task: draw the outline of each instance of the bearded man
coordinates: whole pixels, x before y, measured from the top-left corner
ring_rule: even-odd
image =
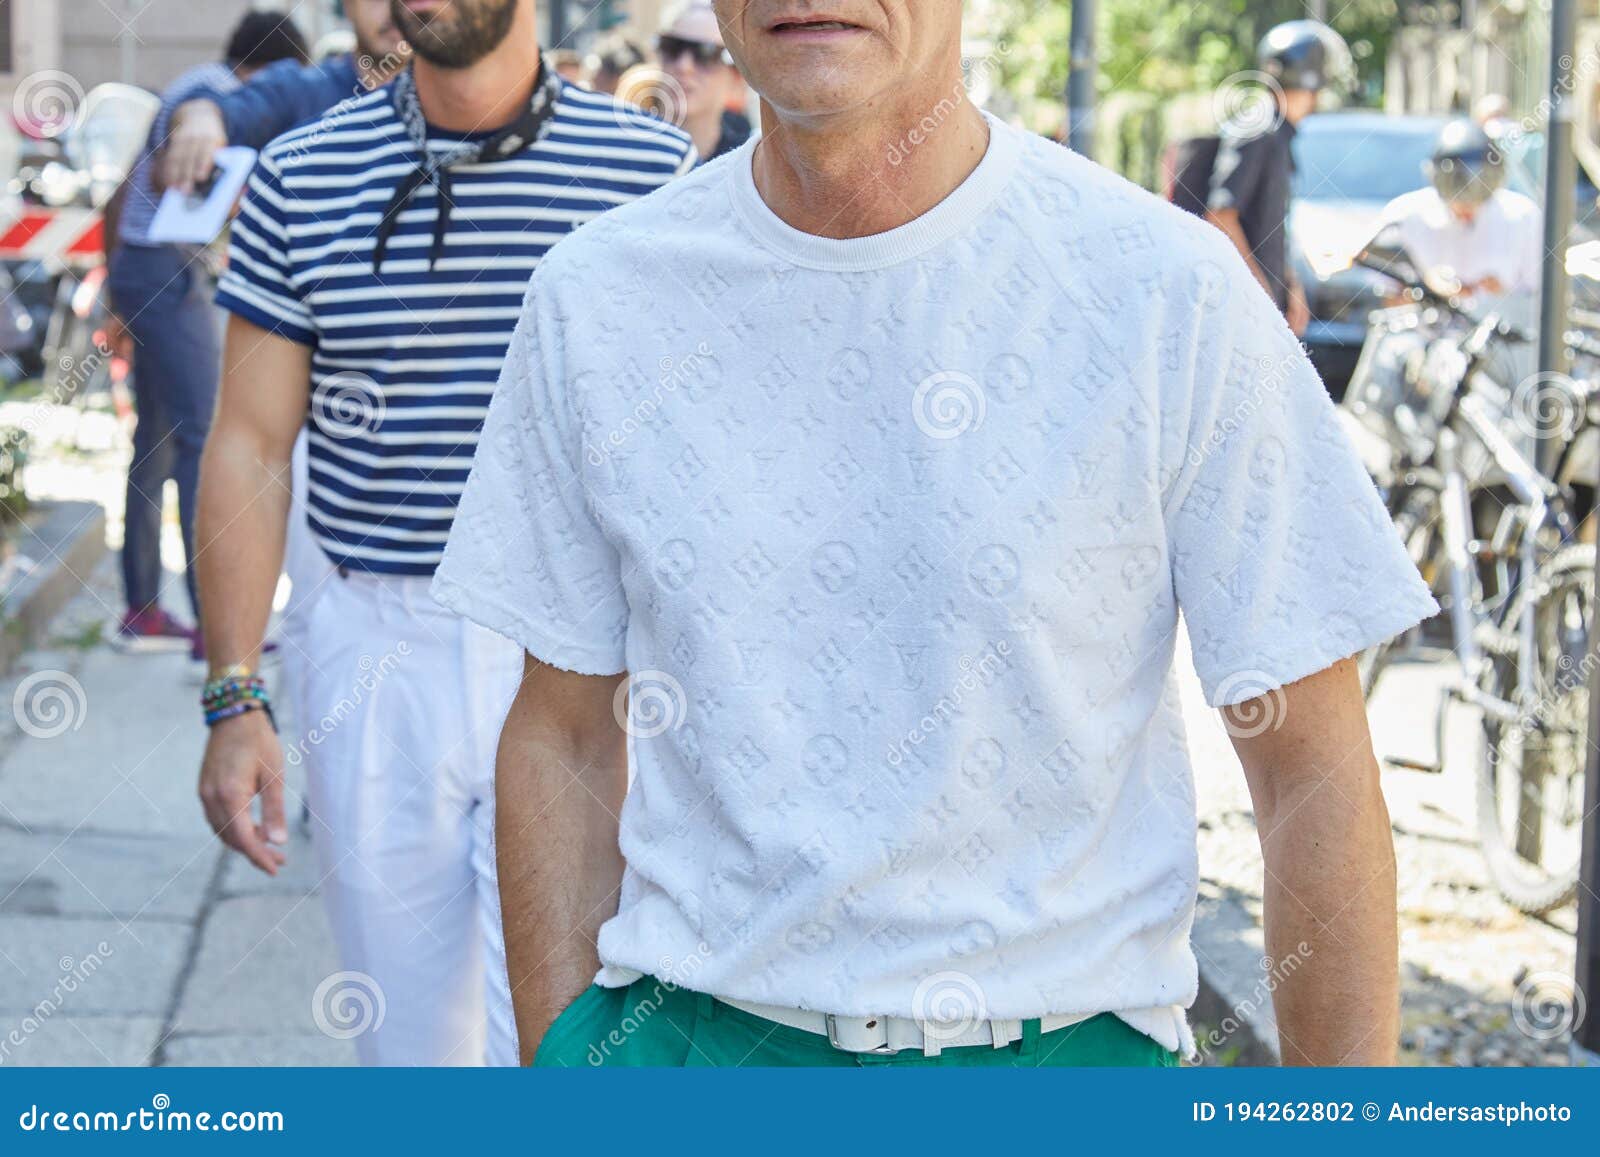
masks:
[[[647,193],[694,165],[686,135],[563,81],[539,57],[533,0],[394,0],[392,16],[414,53],[412,66],[390,83],[264,149],[233,234],[229,272],[218,297],[231,316],[220,407],[204,459],[200,583],[212,672],[204,703],[211,730],[199,784],[207,816],[221,838],[270,875],[284,864],[283,742],[274,731],[256,664],[283,557],[291,446],[309,423],[308,526],[333,567],[305,614],[308,671],[299,717],[317,728],[288,739],[307,771],[324,895],[344,968],[381,993],[384,1017],[356,1041],[365,1064],[513,1063],[516,1055],[493,874],[492,782],[495,738],[520,676],[520,648],[448,611],[428,595],[530,275],[552,243],[611,206]]]

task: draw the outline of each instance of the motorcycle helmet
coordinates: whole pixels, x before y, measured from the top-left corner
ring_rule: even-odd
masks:
[[[1279,24],[1266,33],[1257,47],[1257,67],[1285,90],[1347,89],[1353,86],[1354,76],[1353,58],[1344,39],[1328,25],[1316,20],[1300,19]]]

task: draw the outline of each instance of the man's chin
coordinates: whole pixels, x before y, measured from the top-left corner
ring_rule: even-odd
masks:
[[[862,107],[870,102],[870,95],[859,92],[852,87],[832,86],[820,88],[813,84],[799,82],[792,84],[781,84],[768,91],[757,90],[763,98],[777,112],[780,118],[801,121],[812,121],[847,113]]]
[[[445,3],[430,9],[414,9],[402,4],[393,5],[392,12],[396,26],[416,56],[439,68],[448,69],[470,68],[499,47],[513,26],[517,0],[502,0],[499,4],[466,9],[454,3]]]

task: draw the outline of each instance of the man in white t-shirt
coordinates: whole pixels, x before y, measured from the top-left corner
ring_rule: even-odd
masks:
[[[1427,167],[1430,185],[1392,200],[1381,215],[1380,229],[1392,229],[1425,279],[1437,289],[1493,296],[1534,294],[1539,289],[1542,264],[1542,218],[1538,205],[1525,195],[1504,187],[1504,157],[1483,128],[1463,117],[1444,125]]]
[[[1181,608],[1208,701],[1224,709],[1263,832],[1268,952],[1295,961],[1275,993],[1285,1059],[1303,1063],[1388,1063],[1397,1045],[1397,958],[1393,848],[1351,655],[1436,611],[1291,332],[1223,235],[1065,149],[986,117],[964,97],[958,0],[854,0],[813,18],[772,0],[718,0],[725,41],[762,99],[763,138],[573,233],[534,275],[433,592],[440,602],[521,643],[530,657],[498,749],[497,842],[509,964],[524,1059],[543,1064],[1172,1064],[1194,1045],[1183,1016],[1197,989],[1190,935],[1198,877],[1193,784],[1172,667]],[[618,306],[641,324],[617,331]]]

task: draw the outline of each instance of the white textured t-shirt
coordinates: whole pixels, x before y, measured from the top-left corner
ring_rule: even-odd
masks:
[[[602,984],[653,972],[717,996],[832,1012],[952,1020],[1113,1011],[1172,1048],[1197,982],[1189,938],[1197,887],[1195,798],[1171,662],[1180,607],[1208,699],[1219,706],[1260,696],[1411,626],[1436,610],[1297,343],[1222,234],[1063,148],[991,120],[989,149],[972,175],[932,211],[889,233],[842,241],[797,232],[768,210],[753,184],[748,146],[582,228],[553,248],[534,277],[434,589],[443,603],[517,641],[542,661],[585,674],[631,673],[631,783],[619,829],[627,867],[617,913],[599,933]]]

